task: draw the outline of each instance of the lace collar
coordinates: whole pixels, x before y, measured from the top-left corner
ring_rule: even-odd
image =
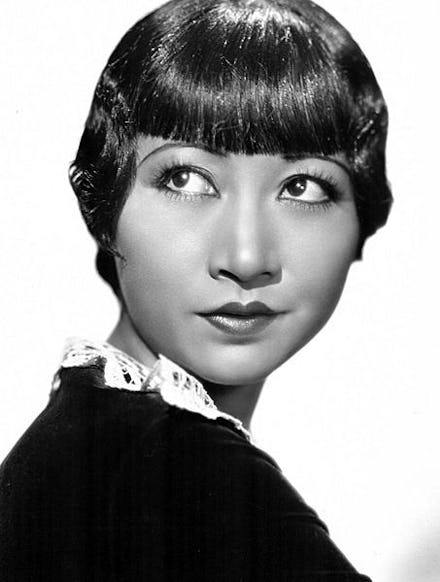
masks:
[[[212,420],[221,418],[230,422],[250,440],[250,434],[244,427],[240,420],[219,410],[200,382],[175,363],[161,354],[151,370],[122,351],[107,343],[103,343],[77,338],[72,338],[67,341],[60,366],[61,368],[82,367],[92,364],[98,358],[105,360],[104,376],[105,380],[104,388],[113,388],[137,391],[155,391],[160,393],[164,401],[173,406],[199,414]],[[59,375],[56,373],[52,386],[52,392],[57,391],[60,385]]]

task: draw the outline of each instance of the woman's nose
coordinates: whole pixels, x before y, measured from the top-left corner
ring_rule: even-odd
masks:
[[[246,287],[262,286],[273,282],[280,275],[281,269],[276,243],[271,228],[270,221],[265,219],[261,210],[256,204],[242,204],[228,209],[216,226],[210,262],[210,275],[217,279],[230,279]]]

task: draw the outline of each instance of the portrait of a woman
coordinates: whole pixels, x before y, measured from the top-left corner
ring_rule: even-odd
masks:
[[[250,423],[267,378],[313,339],[330,318],[340,298],[351,266],[361,258],[365,242],[386,223],[392,202],[385,161],[388,116],[385,102],[371,65],[348,31],[322,8],[308,0],[171,0],[138,20],[118,43],[100,76],[69,178],[85,223],[97,245],[96,267],[117,298],[120,318],[101,341],[84,338],[69,339],[52,384],[49,403],[6,457],[0,469],[0,580],[11,581],[150,580],[360,582],[369,580],[331,539],[327,525],[307,501],[307,494],[286,478],[276,460],[256,444]]]

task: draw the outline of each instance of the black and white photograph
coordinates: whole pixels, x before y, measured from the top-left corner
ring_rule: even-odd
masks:
[[[0,490],[0,582],[438,582],[440,578],[440,389],[438,376],[440,314],[438,156],[438,6],[431,0],[413,3],[390,0],[223,0],[77,0],[3,1],[0,22],[1,285]]]

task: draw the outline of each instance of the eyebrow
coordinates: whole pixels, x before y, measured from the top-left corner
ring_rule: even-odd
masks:
[[[349,166],[329,155],[326,155],[314,153],[301,153],[299,154],[283,154],[282,157],[287,161],[295,162],[307,159],[316,159],[326,161],[338,165],[341,169],[347,173],[350,178],[352,174]]]
[[[181,142],[175,141],[177,142],[167,143],[162,145],[156,148],[150,152],[140,160],[137,167],[138,167],[146,160],[152,155],[169,149],[180,148],[187,148],[198,149],[209,153],[214,155],[218,155],[222,157],[227,157],[228,153],[210,147],[205,144],[199,143],[193,143]]]
[[[154,154],[176,148],[185,148],[198,149],[206,152],[212,155],[220,156],[224,158],[228,156],[229,152],[219,150],[202,143],[192,143],[176,141],[174,142],[164,144],[154,149],[140,160],[137,166],[138,167],[144,163],[148,158]],[[351,177],[351,170],[346,164],[328,155],[313,153],[300,153],[296,154],[280,154],[285,161],[296,162],[307,159],[317,159],[336,164]]]

